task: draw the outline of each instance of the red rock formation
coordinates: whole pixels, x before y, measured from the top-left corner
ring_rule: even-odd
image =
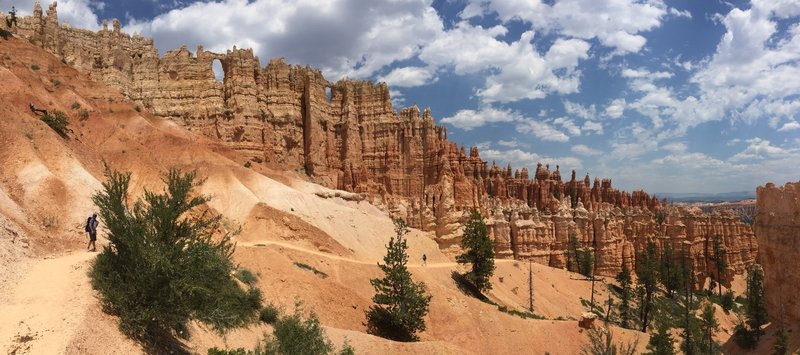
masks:
[[[448,140],[446,127],[435,125],[431,111],[413,106],[394,112],[386,84],[346,80],[329,83],[317,69],[287,65],[282,59],[272,60],[263,69],[251,50],[235,49],[219,54],[198,49],[194,55],[184,47],[159,57],[151,39],[121,33],[116,19],[109,31],[106,22],[99,33],[57,25],[56,5],[51,5],[45,18],[37,6],[32,17],[22,18],[14,31],[70,63],[90,73],[93,78],[115,86],[141,106],[159,116],[176,121],[188,129],[218,139],[257,162],[275,162],[291,169],[303,169],[315,182],[331,187],[378,197],[377,202],[416,227],[435,232],[442,249],[456,246],[467,211],[477,207],[487,218],[498,256],[526,259],[557,267],[565,266],[564,251],[571,234],[576,236],[584,246],[596,248],[599,274],[612,275],[619,271],[623,262],[633,265],[637,249],[641,251],[647,241],[688,246],[700,277],[707,273],[709,237],[723,236],[731,268],[724,279],[753,262],[756,248],[750,228],[732,216],[721,214],[705,215],[696,211],[669,207],[643,191],[625,192],[613,188],[610,179],[577,179],[573,170],[567,183],[562,180],[560,166],[538,165],[531,179],[528,170],[515,171],[482,161],[477,148],[465,149]],[[220,60],[225,76],[221,83],[215,79],[211,63]],[[658,223],[658,213],[667,214],[663,223]]]
[[[800,275],[796,271],[796,263],[800,254],[800,182],[786,184],[783,188],[770,183],[763,187],[757,187],[756,213],[754,227],[759,245],[759,261],[763,268],[765,276],[764,282],[765,302],[769,315],[775,320],[779,320],[782,308],[785,313],[785,321],[790,322],[800,320],[800,300],[796,296],[800,290]]]

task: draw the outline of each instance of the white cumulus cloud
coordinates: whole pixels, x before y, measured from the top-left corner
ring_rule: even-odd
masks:
[[[393,70],[386,75],[378,78],[378,81],[385,82],[393,87],[412,87],[421,86],[434,83],[435,81],[435,73],[431,68],[421,67],[401,67]]]
[[[581,144],[576,145],[571,147],[571,151],[576,154],[587,156],[597,156],[603,153],[602,152],[602,151],[588,147],[588,146]]]

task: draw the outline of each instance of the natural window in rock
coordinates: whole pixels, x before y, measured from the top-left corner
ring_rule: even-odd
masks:
[[[223,82],[224,80],[224,72],[221,61],[219,59],[215,59],[212,63],[212,70],[214,74],[215,79],[219,82]]]

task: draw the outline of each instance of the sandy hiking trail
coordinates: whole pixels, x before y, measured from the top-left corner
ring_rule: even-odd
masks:
[[[64,354],[67,346],[86,313],[86,307],[93,302],[93,295],[87,274],[90,262],[97,254],[84,251],[77,251],[61,256],[50,257],[32,262],[29,269],[23,272],[23,277],[14,285],[0,291],[0,348],[9,354]]]
[[[355,259],[317,251],[278,241],[264,240],[265,241],[247,242],[238,242],[236,246],[258,248],[263,248],[273,246],[280,248],[285,248],[330,259],[335,260],[358,264],[375,265],[377,261],[367,261]],[[407,266],[411,268],[445,268],[456,267],[460,265],[456,262],[430,262],[425,265],[421,264],[408,263]],[[495,263],[507,263],[520,262],[512,259],[494,259]]]

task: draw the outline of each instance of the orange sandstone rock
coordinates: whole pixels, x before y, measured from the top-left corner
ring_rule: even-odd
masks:
[[[515,171],[482,161],[477,148],[466,149],[448,140],[446,127],[436,125],[430,109],[421,110],[416,106],[394,111],[387,85],[363,81],[341,80],[335,83],[327,81],[319,70],[286,64],[283,59],[272,59],[264,68],[251,49],[232,49],[223,54],[210,52],[199,46],[194,54],[185,47],[159,56],[151,39],[121,32],[118,20],[109,31],[107,21],[98,33],[58,24],[55,2],[44,16],[38,2],[33,16],[22,18],[12,31],[89,73],[93,79],[110,84],[150,113],[175,121],[193,132],[218,139],[254,161],[280,164],[288,169],[302,170],[318,183],[333,188],[370,195],[372,201],[418,228],[434,232],[441,247],[456,250],[469,209],[478,208],[486,218],[499,257],[526,259],[556,267],[566,266],[565,250],[572,234],[585,246],[597,251],[597,274],[615,275],[624,263],[633,268],[637,254],[649,240],[661,247],[670,243],[677,251],[684,245],[695,265],[698,281],[714,272],[710,239],[720,235],[727,250],[729,269],[720,278],[726,283],[753,262],[757,248],[751,229],[732,214],[702,212],[671,206],[640,190],[629,193],[612,188],[611,179],[577,179],[573,170],[567,183],[562,180],[560,166],[538,165],[531,179],[528,170]],[[225,75],[221,82],[214,77],[212,62],[219,60]],[[656,214],[665,215],[663,223]]]

